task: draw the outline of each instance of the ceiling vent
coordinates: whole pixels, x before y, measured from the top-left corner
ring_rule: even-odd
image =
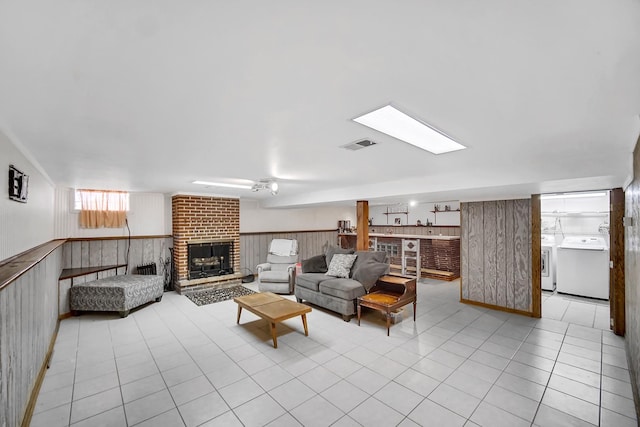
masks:
[[[370,140],[364,139],[359,141],[350,143],[342,146],[341,147],[351,151],[354,151],[369,147],[378,144]]]

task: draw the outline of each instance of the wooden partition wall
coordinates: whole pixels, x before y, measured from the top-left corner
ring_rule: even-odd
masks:
[[[534,315],[532,280],[532,248],[531,244],[532,208],[531,199],[521,199],[464,203],[461,204],[461,301],[528,315]]]

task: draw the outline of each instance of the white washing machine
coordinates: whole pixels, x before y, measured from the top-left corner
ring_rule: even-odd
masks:
[[[556,288],[558,292],[607,300],[609,299],[609,253],[608,244],[603,237],[579,236],[567,236],[557,248],[557,279]]]
[[[542,274],[541,287],[543,290],[552,291],[556,290],[556,266],[557,248],[554,235],[543,234],[541,241],[541,270]]]

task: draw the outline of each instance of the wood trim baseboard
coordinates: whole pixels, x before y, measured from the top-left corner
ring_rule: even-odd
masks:
[[[150,235],[132,236],[128,236],[119,236],[97,237],[81,237],[71,238],[65,239],[70,242],[79,241],[89,241],[110,240],[125,240],[132,239],[130,240],[142,239],[165,238],[172,238],[174,235]]]
[[[66,313],[64,313],[59,315],[58,318],[59,321],[64,320],[69,318],[74,317],[72,313],[70,312]]]
[[[474,305],[495,310],[500,311],[516,314],[523,315],[529,317],[534,317],[533,313],[525,311],[494,305],[465,299],[460,297],[460,302],[467,304]]]
[[[254,232],[240,232],[240,236],[260,235],[275,234],[286,234],[305,233],[328,232],[337,232],[338,230],[337,228],[335,229],[310,230],[304,230],[282,231],[276,231]]]
[[[7,286],[12,283],[45,258],[56,249],[65,243],[66,239],[56,239],[42,244],[12,257],[0,263],[0,291]]]
[[[24,427],[29,427],[37,401],[38,396],[48,368],[49,366],[60,325],[60,320],[58,320],[53,334],[52,335],[47,353],[37,376],[26,407],[23,416],[21,426]]]

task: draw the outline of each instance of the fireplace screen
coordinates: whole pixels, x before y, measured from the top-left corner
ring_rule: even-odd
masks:
[[[189,280],[214,276],[233,274],[232,260],[233,250],[233,242],[213,242],[209,243],[188,244],[189,273]]]

